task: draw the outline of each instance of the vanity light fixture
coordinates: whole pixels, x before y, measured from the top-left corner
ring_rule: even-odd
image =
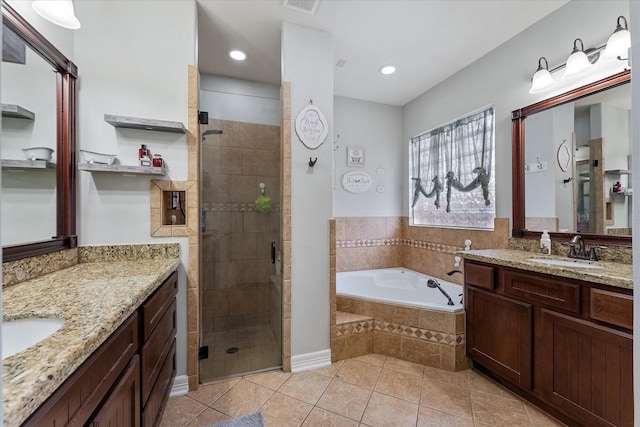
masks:
[[[549,69],[548,63],[545,57],[540,57],[537,70],[531,80],[532,84],[529,93],[536,94],[544,91],[554,86],[556,82],[551,74],[565,67],[564,78],[572,78],[590,69],[596,69],[593,65],[597,63],[601,57],[609,59],[616,59],[620,61],[628,61],[628,51],[631,44],[627,21],[624,16],[619,16],[617,20],[617,26],[615,30],[608,40],[606,44],[599,47],[585,50],[582,39],[575,38],[572,52],[565,63],[559,65],[554,68]],[[611,66],[605,64],[613,64],[613,61],[607,61],[603,60],[603,65],[606,69]],[[630,62],[627,67],[630,68]]]
[[[607,56],[623,60],[627,58],[628,52],[631,45],[631,38],[626,18],[620,15],[617,19],[617,26],[615,30],[608,40],[606,46],[605,52]]]
[[[43,18],[51,22],[64,28],[76,30],[81,27],[79,20],[75,16],[72,0],[35,0],[32,4],[33,9]]]
[[[591,65],[591,64],[584,50],[584,46],[582,41],[580,38],[576,38],[574,41],[572,53],[570,55],[567,60],[565,72],[563,77],[569,77],[574,76],[588,69]]]
[[[245,60],[247,56],[243,51],[239,50],[232,50],[229,52],[229,56],[233,59],[237,61],[243,61]]]
[[[379,70],[381,74],[386,75],[390,75],[396,72],[396,67],[392,65],[387,65],[382,67]]]
[[[544,91],[554,86],[556,82],[551,75],[549,71],[547,59],[544,57],[540,57],[538,66],[537,70],[533,76],[532,80],[532,84],[529,93],[532,94],[536,94]]]

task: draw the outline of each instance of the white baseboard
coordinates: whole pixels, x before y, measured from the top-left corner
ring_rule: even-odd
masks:
[[[293,373],[322,367],[331,365],[331,352],[329,348],[321,351],[292,356],[291,359],[291,370]]]
[[[180,376],[176,376],[174,379],[173,385],[170,393],[170,397],[185,395],[187,394],[189,390],[188,379],[188,375],[182,375]]]

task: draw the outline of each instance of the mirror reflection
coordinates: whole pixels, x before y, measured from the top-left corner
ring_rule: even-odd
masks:
[[[631,236],[632,232],[632,206],[630,132],[631,105],[630,84],[626,84],[527,116],[524,141],[525,229],[532,231],[543,231]]]
[[[56,104],[56,74],[54,68],[5,26],[3,30],[3,58],[1,66],[2,138],[1,150],[2,184],[0,223],[2,246],[19,244],[50,239],[57,234],[56,211]]]

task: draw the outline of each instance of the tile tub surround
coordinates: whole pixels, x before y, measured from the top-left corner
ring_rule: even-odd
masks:
[[[34,317],[61,318],[66,322],[58,331],[38,344],[3,360],[2,384],[3,388],[3,406],[5,426],[18,426],[35,410],[97,349],[178,266],[180,262],[179,258],[138,261],[123,261],[92,263],[81,263],[4,289],[2,299],[4,320]]]
[[[494,230],[460,229],[434,227],[410,226],[408,217],[344,217],[335,219],[336,259],[336,272],[395,267],[405,267],[435,277],[445,277],[445,273],[454,268],[454,259],[457,252],[464,249],[464,241],[469,238],[472,242],[472,248],[507,248],[509,236],[509,218],[495,218],[494,223]],[[454,276],[450,280],[461,284],[463,279],[459,276]]]
[[[336,338],[331,340],[331,352],[332,362],[373,353],[374,335],[374,319],[371,317],[339,311],[336,314],[336,321],[335,332]]]
[[[525,270],[601,284],[628,289],[633,289],[633,265],[606,261],[598,261],[597,264],[605,268],[590,269],[541,264],[530,260],[532,258],[546,258],[566,261],[570,259],[565,256],[545,255],[523,251],[507,249],[489,249],[485,250],[474,250],[460,253],[466,259]]]
[[[458,371],[469,367],[469,361],[465,355],[465,320],[464,313],[450,313],[414,308],[347,297],[337,295],[337,313],[343,312],[355,314],[373,319],[373,348],[371,352],[450,371]],[[338,355],[347,353],[341,350],[338,333],[343,325],[337,324],[336,339],[331,341],[332,354],[335,346]]]

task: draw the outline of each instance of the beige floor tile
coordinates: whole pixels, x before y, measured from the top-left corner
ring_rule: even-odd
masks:
[[[368,354],[352,358],[352,359],[349,360],[354,360],[359,361],[373,365],[382,367],[384,364],[386,360],[386,356],[379,354],[371,353],[369,354]]]
[[[196,417],[206,409],[208,408],[201,403],[186,396],[178,396],[168,400],[161,423],[161,427],[172,427],[185,425]]]
[[[356,386],[352,384],[346,383],[338,379],[334,379],[324,392],[317,404],[319,407],[340,415],[359,421],[362,417],[368,401],[371,395],[371,390]]]
[[[255,412],[273,395],[274,391],[269,389],[245,380],[242,380],[229,390],[211,405],[211,407],[233,418],[235,418]]]
[[[383,368],[376,384],[374,390],[381,393],[392,396],[418,404],[420,402],[420,398],[422,385],[422,378],[415,375]]]
[[[468,370],[456,372],[446,371],[446,370],[430,367],[425,367],[424,372],[424,379],[435,380],[443,382],[466,388],[469,388],[469,379]]]
[[[394,397],[388,396],[375,392],[374,391],[363,416],[362,422],[373,427],[413,427],[416,425],[418,410],[418,405]]]
[[[314,369],[312,372],[323,375],[331,377],[335,377],[337,373],[344,363],[344,359],[331,364],[330,366],[326,366],[321,368]]]
[[[313,406],[288,396],[276,392],[262,407],[261,410],[267,427],[296,427],[301,425],[313,408]]]
[[[565,425],[539,409],[525,402],[525,408],[531,422],[532,426],[541,427],[561,427]]]
[[[489,425],[497,427],[504,426],[504,427],[531,426],[524,403],[520,401],[496,396],[471,390],[471,399],[473,410],[473,416],[475,422]]]
[[[477,391],[513,400],[520,400],[517,396],[509,391],[505,388],[481,374],[473,370],[467,370],[470,391],[471,390]]]
[[[200,414],[194,419],[185,426],[190,427],[204,427],[209,426],[212,424],[218,423],[223,421],[230,420],[231,418],[213,409],[208,408]]]
[[[280,387],[279,392],[286,395],[303,401],[314,406],[332,380],[328,377],[314,373],[310,371],[303,372],[294,374]]]
[[[338,372],[336,377],[346,382],[362,387],[372,389],[375,385],[381,369],[381,367],[368,364],[360,361],[350,359],[345,361],[345,362]]]
[[[245,376],[244,379],[263,386],[269,388],[273,390],[278,390],[291,375],[291,373],[286,373],[281,370],[272,371],[261,373]]]
[[[474,427],[474,422],[470,419],[460,417],[443,412],[424,406],[420,406],[418,416],[417,427]]]
[[[358,422],[342,416],[320,408],[315,406],[305,421],[302,425],[304,427],[358,427]]]
[[[423,365],[391,357],[387,357],[387,358],[384,364],[384,368],[391,369],[409,374],[416,375],[422,377],[425,368]]]
[[[420,405],[428,407],[457,416],[469,419],[473,419],[469,391],[465,388],[442,382],[424,379],[423,382]]]
[[[208,406],[209,406],[227,391],[239,382],[241,379],[232,379],[234,380],[222,381],[210,384],[201,384],[198,389],[199,390],[189,392],[187,396],[196,400]]]

